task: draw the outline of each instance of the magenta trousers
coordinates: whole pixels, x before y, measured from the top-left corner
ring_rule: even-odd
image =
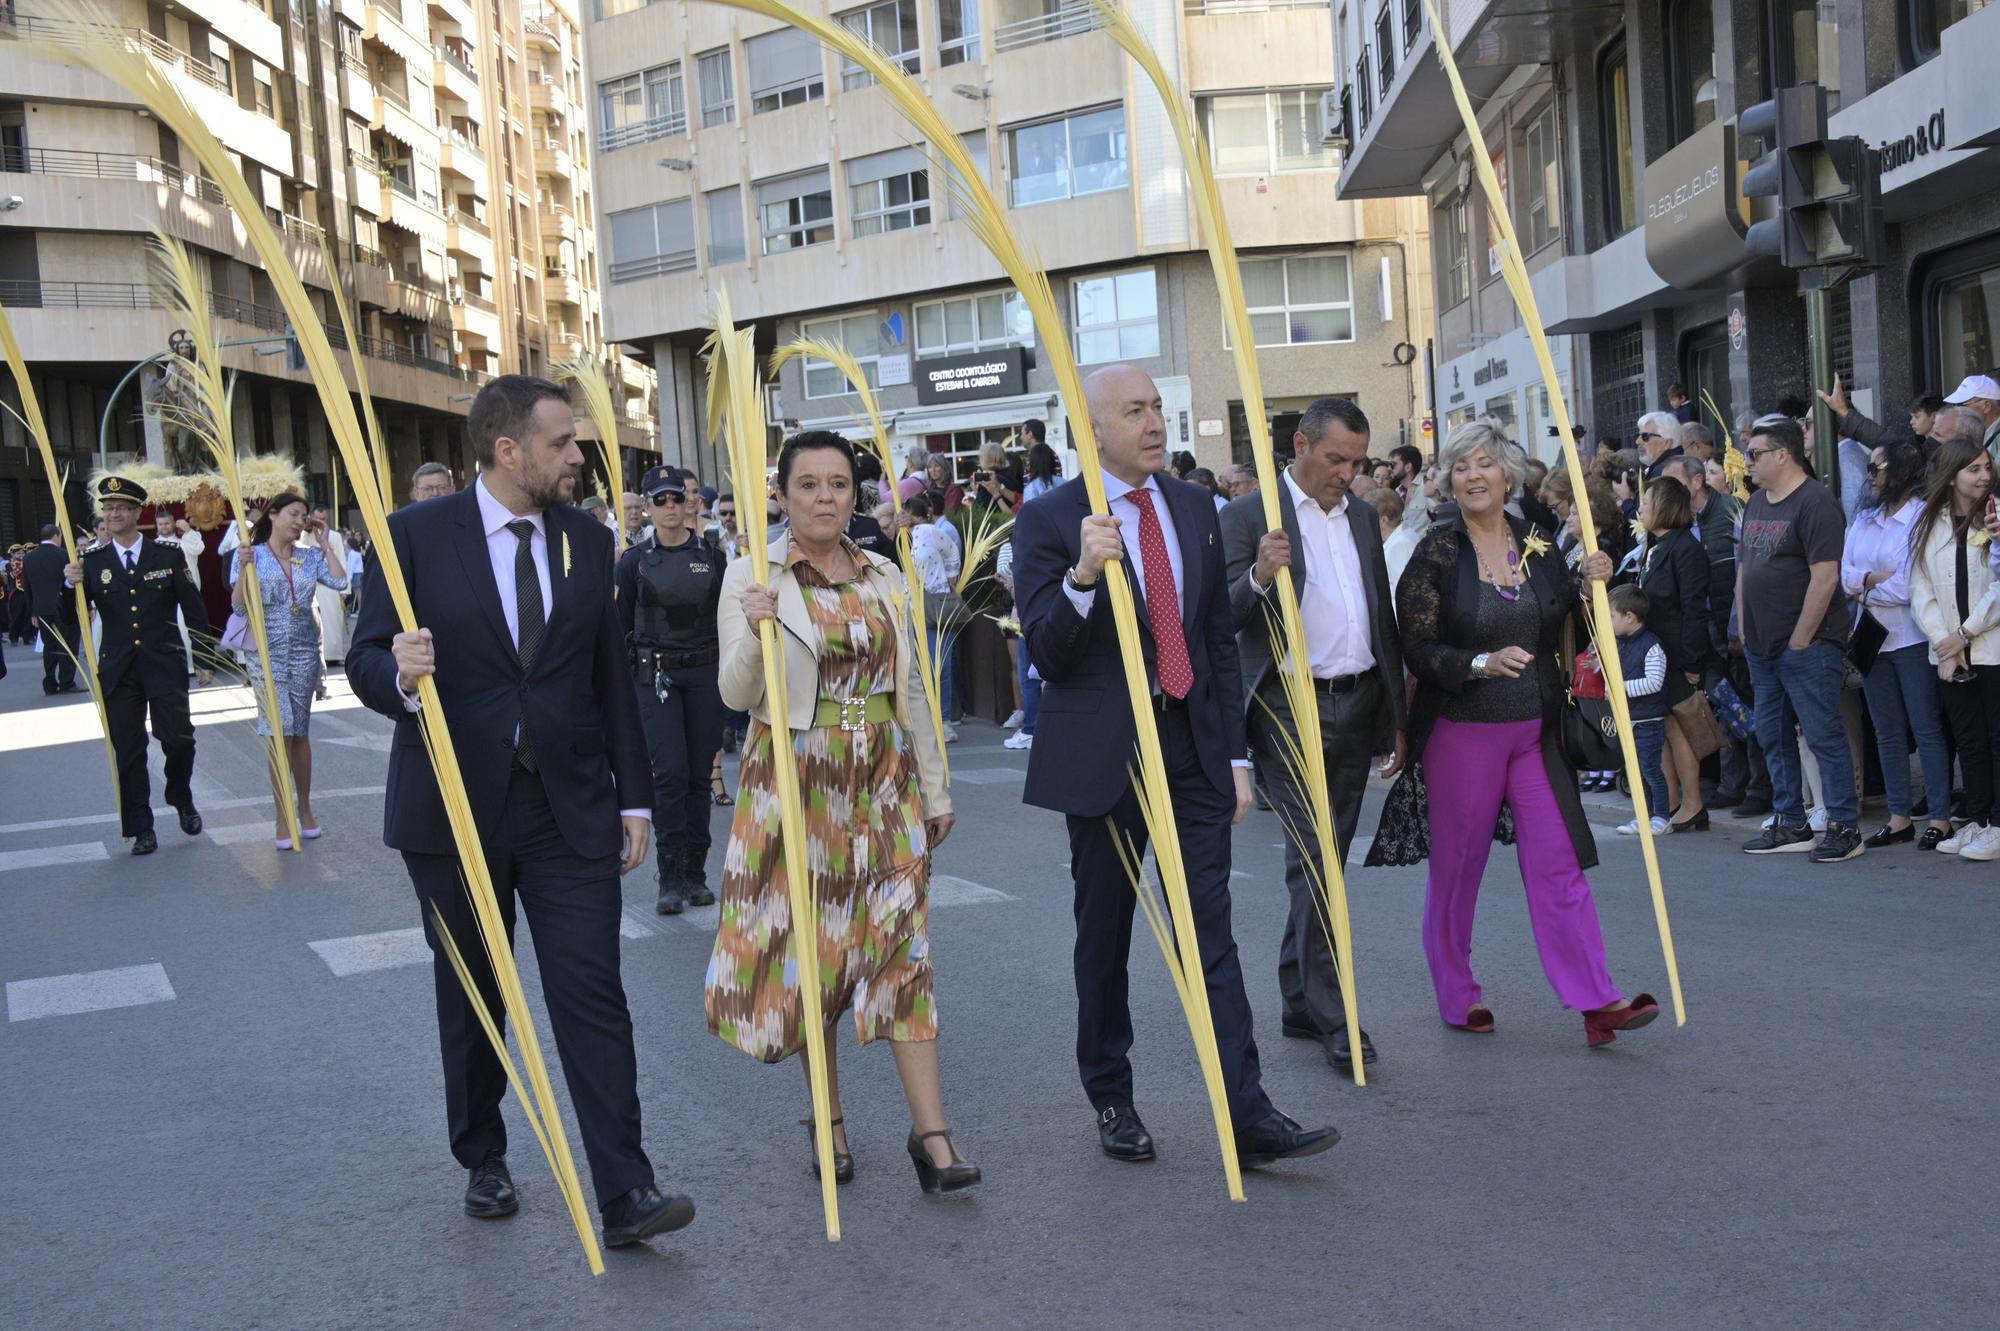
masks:
[[[1483,995],[1471,969],[1471,944],[1476,903],[1503,797],[1514,813],[1516,846],[1535,939],[1547,979],[1564,1005],[1579,1012],[1604,1007],[1623,997],[1609,976],[1595,903],[1550,783],[1540,743],[1541,722],[1475,723],[1439,719],[1425,746],[1423,764],[1428,788],[1431,847],[1423,929],[1425,948],[1443,1021],[1457,1026]]]

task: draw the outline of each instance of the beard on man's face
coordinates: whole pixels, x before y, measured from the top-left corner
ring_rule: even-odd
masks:
[[[552,475],[537,482],[535,486],[528,489],[528,497],[536,506],[544,509],[571,502],[578,482],[578,475],[575,470],[565,467],[559,469]]]

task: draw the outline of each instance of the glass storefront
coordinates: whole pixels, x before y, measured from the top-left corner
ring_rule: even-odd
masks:
[[[1948,392],[1965,376],[1988,373],[2000,363],[2000,347],[1996,347],[1996,330],[2000,330],[2000,265],[1945,278],[1935,287],[1934,306],[1935,351],[1939,368],[1936,391]]]

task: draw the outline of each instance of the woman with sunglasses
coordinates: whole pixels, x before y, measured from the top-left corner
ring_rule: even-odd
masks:
[[[1842,588],[1886,634],[1862,681],[1883,770],[1890,821],[1863,842],[1871,849],[1915,841],[1923,850],[1935,850],[1951,836],[1950,801],[1952,759],[1946,743],[1939,682],[1928,656],[1926,637],[1912,613],[1912,531],[1923,507],[1924,456],[1912,441],[1894,441],[1874,448],[1867,469],[1868,487],[1847,534],[1842,561]],[[1914,822],[1908,756],[1913,735],[1922,768],[1928,825],[1919,837]]]
[[[1929,654],[1957,744],[1964,784],[1967,824],[1935,847],[1938,851],[1980,861],[2000,860],[2000,826],[1995,826],[1995,754],[2000,752],[2000,590],[1990,564],[1983,525],[1992,484],[1992,463],[1980,444],[1958,439],[1940,445],[1934,455],[1912,538],[1911,607],[1916,624],[1929,644]]]
[[[711,842],[709,781],[720,747],[725,710],[718,688],[719,637],[718,608],[726,562],[720,550],[694,530],[695,494],[692,475],[668,465],[648,470],[640,485],[651,521],[652,540],[625,551],[617,566],[618,608],[633,661],[635,683],[654,779],[653,818],[658,884],[657,912],[668,916],[716,901],[704,878]]]

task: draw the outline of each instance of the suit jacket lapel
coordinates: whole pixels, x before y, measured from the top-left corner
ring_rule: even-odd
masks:
[[[1201,530],[1189,505],[1176,511],[1173,500],[1166,497],[1166,487],[1162,486],[1161,494],[1174,518],[1177,539],[1182,555],[1182,580],[1180,606],[1184,631],[1196,618],[1196,599],[1205,580],[1201,575],[1205,556]],[[1212,500],[1204,494],[1193,496],[1213,507]]]
[[[545,544],[550,578],[551,600],[545,620],[545,637],[556,622],[557,618],[574,600],[576,576],[573,546],[566,545],[570,538],[565,522],[568,510],[561,506],[544,511]]]
[[[1279,469],[1277,484],[1282,528],[1290,541],[1291,551],[1290,566],[1295,584],[1303,585],[1307,568],[1302,531],[1287,469]]]
[[[1378,614],[1374,568],[1386,566],[1379,527],[1373,519],[1355,521],[1358,516],[1350,501],[1348,512],[1350,530],[1355,544],[1367,611],[1365,626],[1372,641]],[[1371,644],[1371,652],[1379,653],[1379,647]]]
[[[455,502],[459,508],[455,516],[459,533],[455,545],[467,585],[485,612],[490,625],[506,651],[518,664],[518,652],[501,605],[477,498],[471,486],[453,496],[428,503]]]

